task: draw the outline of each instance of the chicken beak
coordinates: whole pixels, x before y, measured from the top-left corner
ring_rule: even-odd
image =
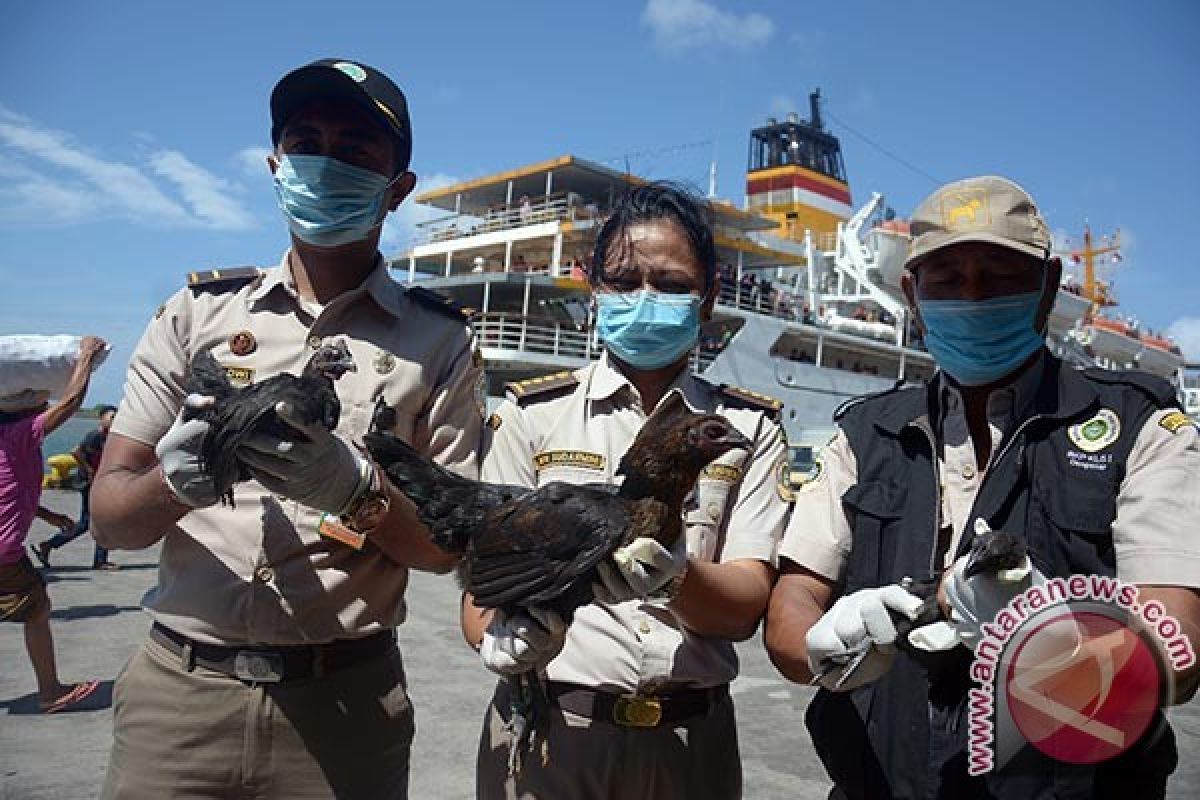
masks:
[[[717,442],[724,445],[729,449],[739,449],[748,451],[752,449],[752,442],[744,435],[735,429],[730,428],[729,433],[715,440]]]

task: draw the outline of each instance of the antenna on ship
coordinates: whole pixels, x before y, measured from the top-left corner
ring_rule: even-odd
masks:
[[[1073,264],[1084,266],[1084,274],[1082,295],[1093,303],[1092,313],[1103,307],[1113,306],[1117,304],[1112,294],[1109,282],[1096,278],[1096,258],[1108,255],[1112,264],[1122,261],[1121,252],[1120,233],[1119,229],[1110,237],[1105,236],[1100,247],[1095,246],[1089,222],[1085,221],[1083,247],[1069,250],[1065,253]]]
[[[717,196],[717,162],[714,157],[710,164],[708,191],[708,199],[715,199]]]

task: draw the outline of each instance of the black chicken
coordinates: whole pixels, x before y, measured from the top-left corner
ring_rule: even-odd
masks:
[[[945,572],[939,571],[929,578],[918,580],[906,578],[899,585],[923,600],[914,620],[889,609],[897,634],[896,647],[920,664],[933,678],[958,669],[969,660],[969,652],[960,652],[963,648],[929,650],[910,641],[910,635],[919,628],[936,623],[950,623],[938,601],[937,593]],[[984,524],[977,530],[963,570],[963,579],[967,580],[977,575],[992,574],[999,581],[1017,587],[1029,573],[1031,566],[1024,536],[1008,531],[993,531]],[[827,658],[822,665],[821,674],[827,674],[848,665],[839,679],[839,684],[846,682],[866,657],[872,644],[866,641],[861,647]]]
[[[189,392],[213,397],[214,403],[201,409],[185,408],[184,419],[200,418],[212,425],[201,446],[201,467],[212,477],[218,495],[230,505],[234,504],[232,486],[237,482],[249,479],[250,475],[237,456],[238,446],[254,433],[265,432],[292,437],[303,435],[278,417],[274,409],[279,402],[286,400],[298,420],[333,430],[338,424],[341,407],[333,383],[346,372],[357,369],[346,343],[340,339],[324,341],[308,361],[299,377],[288,373],[281,373],[243,388],[233,387],[225,370],[208,351],[197,354],[189,365],[185,378],[185,387]]]
[[[731,449],[749,449],[752,443],[721,416],[692,413],[677,394],[671,394],[648,419],[621,460],[616,473],[624,478],[619,488],[600,484],[581,485],[556,482],[534,489],[477,482],[456,476],[425,458],[403,442],[385,433],[370,433],[364,438],[367,448],[398,489],[415,502],[420,520],[431,530],[433,542],[446,551],[463,555],[458,576],[464,588],[472,593],[477,606],[512,611],[522,608],[546,608],[560,613],[569,621],[575,609],[592,601],[598,563],[638,537],[650,537],[669,549],[683,532],[682,505],[706,465]],[[528,731],[529,716],[544,699],[535,673],[515,681],[512,726],[517,739],[510,768],[515,769]]]

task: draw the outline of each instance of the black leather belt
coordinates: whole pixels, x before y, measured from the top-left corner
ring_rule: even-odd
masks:
[[[395,632],[389,629],[358,639],[338,640],[327,644],[273,647],[238,647],[217,645],[195,641],[156,622],[151,629],[150,638],[182,658],[186,670],[196,665],[240,679],[248,683],[270,683],[323,676],[385,654],[395,646]]]
[[[546,681],[549,700],[561,709],[593,720],[610,722],[627,727],[650,728],[675,725],[707,714],[711,708],[729,696],[728,685],[709,688],[684,689],[657,695],[619,695],[572,683]]]

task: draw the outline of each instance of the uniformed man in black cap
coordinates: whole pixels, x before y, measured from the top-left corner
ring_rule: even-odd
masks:
[[[92,509],[97,541],[113,549],[138,549],[162,542],[159,582],[147,599],[154,627],[116,683],[113,751],[103,797],[326,797],[406,797],[413,716],[393,629],[404,620],[408,568],[444,572],[455,563],[431,544],[412,507],[354,445],[375,421],[449,469],[474,478],[481,417],[475,394],[482,376],[467,320],[430,294],[393,283],[378,248],[382,222],[412,190],[417,177],[409,170],[412,136],[404,94],[385,74],[358,62],[327,58],[286,74],[271,93],[271,174],[292,243],[276,268],[222,268],[193,274],[150,323],[131,361],[124,396],[96,479]],[[236,505],[222,505],[197,456],[207,423],[182,420],[184,370],[195,354],[211,352],[235,384],[248,384],[284,371],[298,374],[316,347],[330,336],[346,341],[357,368],[335,382],[342,410],[336,432],[298,428],[292,436],[253,436],[238,452],[254,478],[235,487]]]

